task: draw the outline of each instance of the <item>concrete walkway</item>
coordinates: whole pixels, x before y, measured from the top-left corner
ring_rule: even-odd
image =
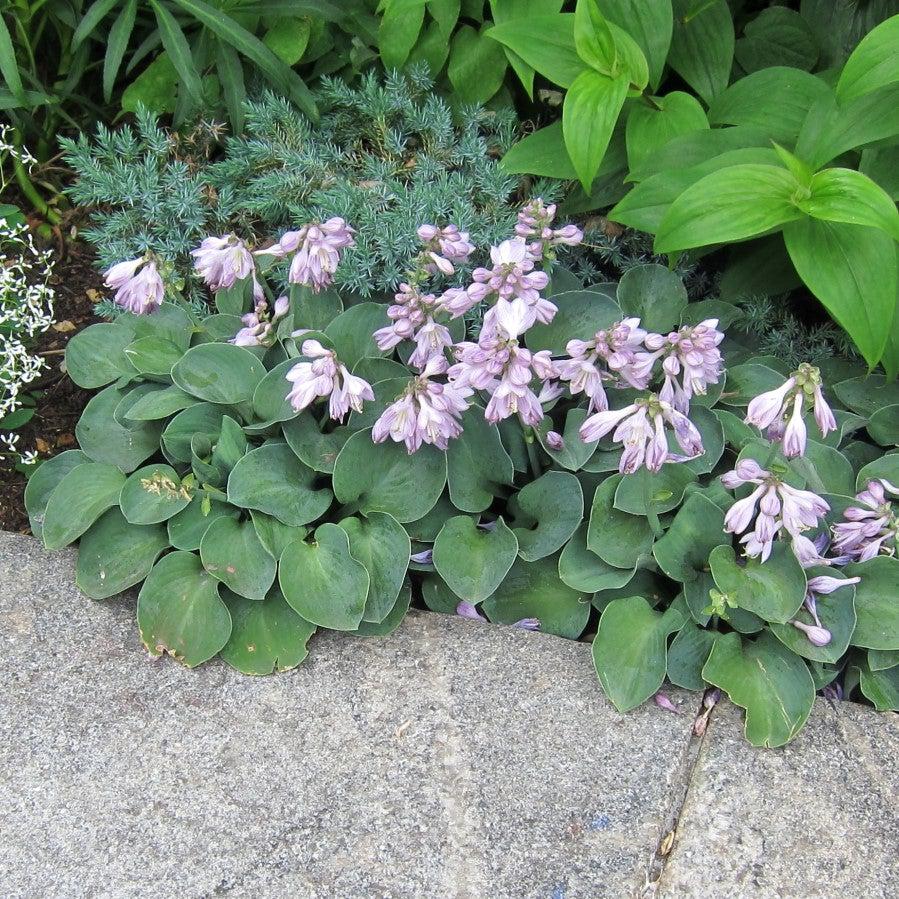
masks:
[[[739,710],[719,706],[703,740],[690,735],[698,696],[673,691],[679,716],[648,705],[626,715],[617,714],[600,694],[586,644],[432,614],[414,614],[391,638],[363,639],[328,632],[312,638],[310,659],[294,672],[265,678],[245,677],[217,661],[190,672],[168,659],[150,660],[138,642],[132,595],[97,604],[74,589],[73,552],[48,554],[32,539],[0,533],[0,890],[4,897],[379,897],[509,897],[796,896],[885,897],[899,894],[896,789],[899,784],[898,720],[845,702],[835,709],[820,701],[805,732],[785,750],[758,752],[742,741]]]

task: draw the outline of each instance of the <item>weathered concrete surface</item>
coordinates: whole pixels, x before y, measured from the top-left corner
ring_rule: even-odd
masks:
[[[657,890],[660,897],[804,897],[894,897],[899,895],[899,717],[893,714],[880,715],[858,704],[842,703],[835,708],[819,699],[805,728],[791,744],[779,751],[756,751],[744,741],[742,717],[733,705],[715,711],[694,770],[672,850]]]
[[[650,705],[624,716],[613,711],[598,689],[587,645],[430,614],[415,615],[389,639],[364,640],[337,634],[315,635],[310,659],[295,672],[267,678],[246,678],[219,661],[190,672],[170,660],[150,661],[138,642],[132,597],[97,603],[80,596],[73,586],[73,552],[47,554],[31,539],[0,533],[0,892],[5,897],[321,897],[555,897],[624,897],[640,891],[653,853],[680,799],[689,769],[692,696],[679,717]]]

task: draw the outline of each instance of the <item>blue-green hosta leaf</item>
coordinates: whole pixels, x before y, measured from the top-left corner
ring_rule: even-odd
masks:
[[[282,431],[290,448],[302,462],[315,471],[328,474],[333,472],[337,455],[353,432],[347,427],[339,426],[327,433],[323,433],[311,412],[305,409],[301,414],[283,424]]]
[[[515,561],[518,550],[518,542],[514,533],[507,527],[502,518],[497,519],[491,530],[479,528],[472,519],[466,516],[456,516],[447,521],[437,536],[433,550],[433,560],[435,568],[447,584],[460,599],[475,604],[491,596],[503,580]]]
[[[317,628],[303,619],[288,605],[279,589],[273,588],[262,602],[245,598],[225,588],[223,593],[232,621],[232,630],[229,640],[219,654],[231,666],[245,674],[263,675],[292,669],[301,663],[308,654],[307,642]]]
[[[529,349],[533,352],[548,349],[555,355],[563,354],[568,341],[574,338],[590,340],[598,330],[608,327],[622,318],[622,313],[613,297],[604,291],[596,290],[578,290],[558,294],[552,297],[559,310],[549,325],[536,324],[528,331],[526,340]]]
[[[777,747],[788,743],[803,727],[812,709],[815,693],[813,680],[804,661],[789,650],[768,632],[764,632],[754,641],[743,640],[737,633],[719,635],[702,670],[703,678],[726,692],[733,703],[746,709],[745,737],[755,746]]]
[[[462,434],[450,442],[446,455],[449,493],[454,505],[461,511],[476,513],[486,510],[494,501],[495,497],[508,491],[514,481],[514,470],[512,461],[503,446],[497,426],[486,421],[483,408],[474,403],[462,416]]]
[[[867,425],[868,434],[881,446],[899,446],[899,403],[878,409],[871,417]]]
[[[171,375],[176,386],[204,401],[221,404],[235,404],[252,400],[255,389],[266,373],[261,361],[247,349],[226,343],[209,343],[195,346],[188,350],[172,369]]]
[[[249,520],[239,522],[229,516],[221,516],[205,531],[200,544],[200,557],[205,570],[236,593],[248,599],[259,601],[264,599],[275,580],[277,565],[276,561],[266,550],[258,536],[253,522]]]
[[[65,354],[66,371],[76,384],[87,389],[101,388],[123,376],[135,376],[136,372],[124,353],[124,348],[132,342],[133,336],[130,330],[115,323],[97,323],[75,334],[67,344]]]
[[[137,617],[142,642],[150,653],[157,656],[165,652],[192,668],[215,656],[227,643],[232,629],[231,617],[218,592],[218,582],[203,570],[199,557],[193,553],[177,551],[165,556],[156,563],[144,583],[138,596]]]
[[[33,536],[40,538],[48,500],[53,491],[67,473],[79,465],[91,461],[81,450],[67,450],[45,461],[32,473],[27,482],[24,493],[24,502]]]
[[[671,522],[663,536],[656,541],[653,547],[653,554],[661,569],[671,578],[682,583],[695,580],[708,569],[710,553],[718,546],[730,542],[729,536],[724,533],[724,513],[716,504],[701,494],[693,494],[688,497]],[[708,596],[704,604],[708,605]]]
[[[523,487],[508,503],[509,512],[513,515],[512,530],[517,538],[519,556],[528,561],[536,561],[560,550],[576,530],[583,518],[584,504],[582,488],[576,477],[571,472],[549,471]]]
[[[587,547],[587,523],[582,523],[563,549],[559,559],[559,576],[564,583],[573,589],[588,593],[624,587],[633,577],[634,571],[614,567],[605,562]]]
[[[176,471],[170,466],[158,462],[143,467],[132,473],[124,483],[119,500],[123,515],[131,524],[144,525],[164,522],[184,509],[191,500],[192,496],[189,488],[185,487]]]
[[[604,691],[617,710],[623,712],[632,709],[646,700],[658,690],[664,680],[667,667],[667,637],[685,624],[684,615],[673,605],[664,613],[656,612],[641,595],[612,600],[604,609],[592,647],[594,665]]]
[[[410,607],[412,595],[411,584],[406,579],[393,606],[381,622],[362,621],[356,631],[352,632],[354,636],[365,637],[374,637],[385,636],[391,633],[399,627]]]
[[[859,685],[864,696],[873,703],[877,711],[899,711],[899,666],[881,670],[872,670],[869,665],[863,663],[860,667],[860,678]]]
[[[857,622],[850,641],[852,645],[869,649],[886,650],[899,650],[899,603],[897,599],[897,586],[899,582],[899,560],[886,556],[879,556],[867,561],[847,565],[844,571],[847,576],[862,578],[855,590],[855,605]]]
[[[623,476],[616,473],[604,480],[595,493],[591,510],[587,540],[587,547],[607,563],[615,567],[633,570],[640,558],[649,554],[653,543],[653,533],[645,517],[632,515],[614,508],[614,496]]]
[[[567,411],[564,427],[561,433],[563,443],[560,450],[550,446],[547,440],[548,433],[553,430],[553,421],[546,416],[536,430],[536,435],[544,451],[559,465],[569,471],[578,471],[586,464],[596,451],[598,443],[587,443],[580,438],[579,430],[587,416],[586,410],[580,407],[573,407]]]
[[[219,518],[223,516],[237,518],[241,512],[235,507],[207,497],[204,493],[197,491],[190,503],[180,512],[167,521],[166,526],[171,545],[180,550],[191,551],[198,550],[203,536],[208,528]]]
[[[345,530],[334,524],[327,523],[318,527],[312,541],[296,541],[285,548],[279,567],[279,584],[286,600],[300,616],[316,625],[336,630],[355,631],[362,620],[369,587],[369,576],[364,566],[353,558],[350,552],[349,538]]]
[[[623,313],[628,316],[635,316],[641,318],[641,326],[649,330],[665,333],[676,329],[688,301],[687,292],[682,279],[664,266],[656,264],[634,266],[623,275],[617,289],[617,301]]]
[[[706,683],[702,675],[702,669],[718,636],[717,632],[702,628],[692,621],[687,621],[677,634],[668,649],[667,666],[667,677],[674,684],[683,688],[696,691],[704,689]]]
[[[325,327],[325,335],[331,340],[340,361],[351,369],[362,359],[382,355],[372,335],[374,331],[387,324],[386,306],[373,303],[361,303],[351,307],[338,315]]]

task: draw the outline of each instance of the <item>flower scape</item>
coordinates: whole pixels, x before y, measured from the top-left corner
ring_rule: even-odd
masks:
[[[306,224],[268,245],[252,246],[234,234],[207,237],[193,253],[195,272],[212,294],[216,310],[203,317],[182,300],[170,264],[151,253],[112,265],[105,278],[123,312],[115,321],[91,326],[68,343],[67,370],[79,385],[97,390],[77,427],[79,447],[45,462],[29,482],[26,502],[34,531],[51,550],[80,540],[77,586],[99,600],[141,583],[136,613],[142,640],[151,654],[169,653],[191,667],[218,655],[242,672],[262,674],[299,665],[316,628],[330,628],[362,637],[383,636],[398,627],[413,600],[436,611],[579,639],[590,633],[598,680],[619,711],[653,698],[666,709],[662,684],[723,691],[746,710],[746,737],[757,745],[781,746],[797,734],[810,713],[816,693],[836,681],[880,683],[899,660],[897,513],[899,455],[878,453],[860,437],[867,420],[853,410],[853,381],[827,386],[819,369],[806,363],[789,372],[726,337],[723,325],[735,308],[718,301],[690,304],[680,278],[661,265],[637,265],[616,284],[581,285],[558,259],[584,239],[576,225],[556,226],[556,208],[536,198],[521,209],[514,232],[482,257],[461,223],[422,223],[419,251],[390,302],[364,302],[333,290],[333,277],[355,232],[340,216]]]

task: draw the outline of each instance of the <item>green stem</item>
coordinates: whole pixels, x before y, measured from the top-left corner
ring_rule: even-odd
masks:
[[[644,504],[648,522],[655,538],[661,537],[663,532],[658,515],[654,508],[655,504],[651,492],[651,475],[647,468],[642,469],[642,481]]]
[[[530,465],[534,478],[537,479],[542,475],[542,471],[537,453],[535,443],[536,441],[534,429],[526,429],[524,435],[527,452]]]
[[[24,196],[29,200],[36,211],[46,218],[48,222],[57,226],[61,221],[60,215],[50,207],[35,187],[29,176],[26,168],[17,154],[12,154],[13,167],[17,183]],[[21,140],[17,132],[15,141],[17,149],[21,149],[22,145]]]

